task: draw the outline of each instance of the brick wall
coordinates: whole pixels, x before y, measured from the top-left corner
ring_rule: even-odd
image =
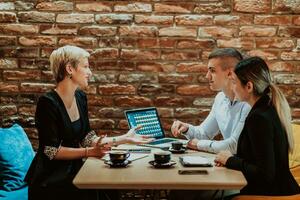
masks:
[[[7,126],[14,121],[19,121],[26,130],[32,141],[36,145],[37,134],[34,128],[34,115],[36,102],[40,95],[54,86],[49,64],[48,58],[53,49],[66,44],[73,44],[84,48],[91,52],[90,64],[94,75],[88,90],[90,119],[92,127],[98,131],[119,134],[124,132],[127,127],[122,110],[139,107],[156,106],[161,114],[164,128],[168,130],[174,118],[197,124],[207,116],[215,93],[209,90],[205,77],[208,54],[216,47],[235,47],[250,55],[261,56],[267,60],[273,73],[274,79],[284,91],[293,110],[293,119],[300,120],[300,1],[272,0],[142,0],[133,1],[117,0],[98,1],[86,0],[64,1],[36,1],[32,0],[16,1],[1,0],[0,5],[0,126]]]

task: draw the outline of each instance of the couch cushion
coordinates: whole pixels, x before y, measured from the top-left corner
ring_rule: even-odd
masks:
[[[31,144],[27,136],[22,127],[16,124],[9,128],[0,128],[0,172],[1,170],[0,179],[0,189],[8,192],[17,190],[26,187],[26,183],[23,181],[25,176],[34,156],[34,152],[32,148]]]
[[[294,140],[294,149],[293,153],[290,153],[289,158],[289,164],[290,168],[293,168],[297,166],[300,166],[300,125],[296,124],[292,124]]]

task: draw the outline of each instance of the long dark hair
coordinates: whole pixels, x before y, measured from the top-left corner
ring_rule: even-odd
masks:
[[[236,66],[234,71],[238,78],[241,82],[241,84],[245,86],[249,81],[253,83],[253,94],[258,97],[260,97],[266,94],[270,94],[271,96],[272,102],[277,112],[280,119],[282,125],[286,131],[287,136],[289,145],[289,150],[292,151],[294,146],[292,130],[291,121],[291,113],[289,105],[285,97],[278,87],[273,84],[271,78],[270,72],[268,67],[266,63],[262,58],[258,57],[250,57],[239,62]]]

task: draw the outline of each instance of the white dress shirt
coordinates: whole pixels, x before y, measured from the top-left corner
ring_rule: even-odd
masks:
[[[205,120],[198,126],[194,126],[189,124],[189,128],[185,136],[189,139],[195,138],[200,140],[197,144],[197,149],[217,153],[222,150],[228,150],[235,155],[237,148],[237,144],[239,136],[244,126],[245,120],[248,114],[251,109],[250,105],[245,102],[233,101],[232,103],[229,98],[225,96],[224,92],[219,92],[216,96],[211,110],[209,114]],[[224,139],[225,140],[216,141],[212,139],[216,136],[219,132],[220,131]]]

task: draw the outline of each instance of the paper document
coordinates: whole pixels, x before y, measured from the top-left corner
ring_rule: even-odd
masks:
[[[211,167],[212,165],[211,161],[205,157],[199,156],[183,156],[179,158],[179,159],[183,166],[187,166],[188,168],[188,166],[193,167],[191,166],[207,167]]]

